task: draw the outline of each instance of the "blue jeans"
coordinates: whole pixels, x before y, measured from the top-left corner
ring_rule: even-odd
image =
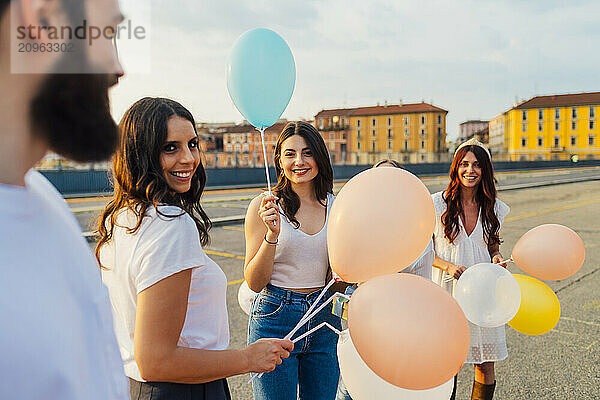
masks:
[[[288,358],[272,372],[264,374],[261,378],[256,378],[253,382],[254,400],[260,400],[334,400],[340,375],[337,357],[337,335],[325,326],[305,338],[295,343],[294,349]],[[261,338],[282,338],[292,330],[320,294],[321,290],[308,294],[303,294],[269,285],[253,301],[249,323],[248,344],[252,343]],[[325,321],[340,330],[340,319],[331,313],[331,306],[327,306],[296,332],[296,337]],[[332,295],[327,292],[319,302],[323,303]]]

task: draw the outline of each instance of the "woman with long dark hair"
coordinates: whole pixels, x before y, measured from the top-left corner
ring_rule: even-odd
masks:
[[[456,151],[450,170],[450,181],[446,190],[432,195],[436,213],[436,223],[434,234],[435,260],[431,279],[453,294],[456,281],[467,268],[478,263],[491,262],[503,265],[505,262],[499,250],[501,241],[499,233],[502,224],[510,209],[506,204],[497,198],[493,168],[489,151],[477,140],[470,140],[461,145]],[[480,327],[470,322],[470,349],[465,363],[475,363],[475,376],[471,399],[492,399],[495,387],[495,377],[494,362],[502,360],[508,356],[506,344],[504,326],[493,328]]]
[[[326,237],[327,221],[333,199],[333,173],[325,143],[313,125],[303,122],[290,122],[285,126],[276,143],[274,161],[279,183],[273,188],[273,195],[263,194],[252,200],[248,209],[245,222],[246,246],[245,277],[250,289],[259,293],[252,305],[250,317],[248,342],[252,343],[263,337],[285,337],[295,326],[322,291],[326,283],[329,268]],[[327,329],[322,329],[297,342],[289,358],[272,372],[264,375],[253,382],[255,400],[287,400],[291,399],[332,400],[335,396],[339,373],[336,351],[337,335]],[[340,321],[326,307],[298,331],[299,335],[325,321],[339,329]]]
[[[98,233],[100,238],[96,250],[96,256],[102,268],[102,277],[109,290],[115,327],[126,374],[130,379],[130,394],[132,399],[230,399],[225,377],[250,372],[267,372],[273,370],[293,347],[292,342],[274,339],[264,340],[241,350],[228,350],[229,332],[226,299],[227,279],[219,266],[207,256],[202,247],[208,243],[211,223],[199,202],[206,182],[206,174],[201,162],[195,122],[190,112],[177,102],[162,98],[144,98],[135,103],[124,115],[119,126],[119,147],[113,159],[114,195],[99,218]]]

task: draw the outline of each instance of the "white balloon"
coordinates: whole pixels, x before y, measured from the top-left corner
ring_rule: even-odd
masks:
[[[521,292],[517,281],[507,269],[499,265],[491,263],[481,263],[470,267],[461,275],[456,284],[454,296],[461,307],[467,319],[473,323],[482,327],[496,327],[506,324],[515,316],[519,309],[521,301]]]
[[[431,389],[423,390],[410,390],[401,388],[391,384],[381,378],[372,371],[361,358],[353,344],[348,329],[341,334],[338,342],[337,349],[340,371],[345,385],[353,400],[370,400],[374,399],[381,400],[393,399],[402,400],[448,400],[452,394],[453,386],[453,379],[452,379],[440,386]]]
[[[250,315],[252,303],[253,303],[254,299],[258,294],[250,289],[246,281],[244,281],[241,285],[238,291],[238,302],[242,310],[248,315]]]

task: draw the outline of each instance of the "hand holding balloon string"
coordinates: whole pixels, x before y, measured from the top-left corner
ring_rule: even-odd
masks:
[[[321,299],[327,291],[335,282],[340,281],[340,277],[334,276],[324,288],[315,301],[293,329],[283,338],[288,340],[304,325],[324,308],[330,304],[335,298],[340,297],[350,300],[350,296],[344,294],[338,293],[333,294],[328,300],[324,302],[317,308],[315,308]],[[327,323],[323,323],[310,330],[292,341],[294,343],[311,334],[322,327],[327,326],[339,335],[342,333]],[[257,376],[262,377],[263,373],[258,374],[254,373],[251,377],[248,382],[249,383],[253,381]]]

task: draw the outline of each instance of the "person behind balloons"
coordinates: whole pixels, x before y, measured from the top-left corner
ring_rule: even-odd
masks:
[[[273,189],[273,195],[264,193],[252,200],[247,211],[245,222],[246,252],[244,275],[251,290],[260,292],[253,302],[249,320],[248,343],[252,343],[263,337],[285,337],[296,325],[322,292],[328,278],[327,225],[328,217],[333,201],[333,172],[325,143],[315,127],[305,122],[289,122],[279,136],[275,148],[274,162],[279,182]],[[272,372],[256,378],[253,382],[254,398],[258,400],[287,400],[292,399],[329,400],[334,399],[339,377],[339,369],[336,349],[337,335],[325,327],[296,343],[289,358]],[[298,331],[298,336],[324,321],[340,330],[340,321],[331,312],[328,306],[320,312]],[[326,302],[329,296],[324,295],[319,303]]]
[[[426,248],[416,261],[400,272],[421,276],[429,280],[431,279],[432,265],[435,257],[435,253],[433,247],[433,241],[431,240]],[[347,389],[342,377],[340,376],[336,397],[336,400],[353,400]],[[384,167],[388,167],[404,169],[399,162],[393,159],[382,159],[372,166],[373,168]],[[353,285],[353,287],[347,289],[346,294],[350,294],[353,292],[357,285]],[[342,319],[342,328],[347,330],[347,322]]]
[[[209,241],[210,221],[199,202],[206,182],[206,174],[201,161],[195,122],[190,112],[179,103],[165,98],[143,98],[131,106],[119,124],[119,147],[113,159],[114,194],[100,217],[98,229],[100,239],[95,253],[102,268],[102,277],[109,290],[116,332],[126,373],[129,379],[131,399],[231,399],[225,377],[251,372],[269,372],[287,356],[294,345],[288,340],[266,339],[239,350],[228,350],[229,331],[226,301],[227,279],[220,267],[208,257],[203,248]]]
[[[453,294],[456,281],[467,268],[477,263],[492,262],[505,266],[505,262],[499,250],[500,242],[499,231],[504,220],[510,209],[506,204],[497,198],[493,168],[489,151],[478,140],[472,139],[459,146],[455,153],[450,169],[450,181],[446,190],[432,195],[436,214],[436,223],[434,233],[435,260],[432,275],[432,280]],[[475,363],[475,375],[471,399],[492,399],[496,384],[494,362],[502,360],[508,357],[504,326],[493,328],[480,327],[470,322],[470,349],[465,363]]]

